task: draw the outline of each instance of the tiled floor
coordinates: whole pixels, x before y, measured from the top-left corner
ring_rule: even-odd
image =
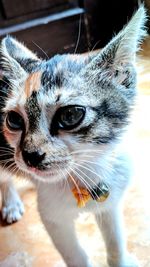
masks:
[[[144,46],[144,50],[141,57],[137,59],[138,72],[139,72],[138,84],[139,94],[135,111],[133,118],[132,133],[132,142],[127,144],[129,145],[135,164],[135,169],[134,182],[126,199],[124,212],[128,239],[128,246],[130,251],[137,255],[140,263],[141,267],[150,267],[150,41],[148,40]],[[39,217],[36,210],[36,197],[34,189],[25,181],[17,181],[17,185],[26,208],[26,212],[21,221],[10,226],[5,226],[1,224],[0,229],[0,267],[64,267],[63,262],[52,244],[40,221]],[[82,244],[92,260],[94,266],[106,266],[104,245],[91,215],[86,215],[78,220],[77,225],[78,234]]]

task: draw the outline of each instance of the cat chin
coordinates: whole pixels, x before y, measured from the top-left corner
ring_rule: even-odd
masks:
[[[61,176],[57,174],[52,174],[50,173],[44,176],[45,175],[41,176],[37,175],[38,174],[32,173],[30,171],[30,175],[34,181],[38,181],[44,183],[50,183],[48,184],[52,183],[56,183],[61,181],[65,179]]]
[[[67,179],[67,177],[66,173],[62,175],[63,174],[55,172],[49,171],[41,171],[35,168],[30,168],[23,165],[23,167],[21,164],[17,164],[17,161],[16,164],[20,170],[27,174],[27,176],[29,175],[32,180],[33,178],[33,180],[45,183],[53,183],[57,182]]]
[[[60,174],[55,172],[49,171],[41,171],[37,169],[33,168],[19,168],[28,175],[30,175],[30,177],[34,180],[45,183],[53,183],[64,180],[67,175],[65,176],[64,174],[63,176]]]
[[[64,180],[65,176],[64,177],[58,173],[50,171],[41,171],[34,168],[31,168],[31,170],[27,170],[28,174],[29,172],[30,174],[34,180],[35,180],[45,183],[53,183]]]

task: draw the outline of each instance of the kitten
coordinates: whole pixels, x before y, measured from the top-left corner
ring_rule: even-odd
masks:
[[[130,180],[130,174],[127,155],[120,149],[120,146],[124,131],[128,124],[129,114],[133,106],[136,89],[136,72],[134,64],[135,56],[139,43],[145,35],[143,28],[145,20],[145,11],[142,5],[126,27],[116,36],[110,42],[102,51],[93,56],[67,55],[58,55],[47,61],[43,61],[14,39],[10,37],[3,38],[1,45],[1,53],[2,57],[1,66],[3,78],[7,83],[2,91],[4,95],[3,102],[2,131],[1,136],[6,139],[7,146],[11,148],[12,153],[10,157],[15,163],[17,169],[30,177],[37,186],[38,200],[38,208],[42,220],[54,244],[62,256],[68,267],[87,267],[92,266],[86,254],[81,248],[76,237],[74,227],[74,220],[81,211],[90,211],[94,213],[106,245],[108,265],[115,267],[135,267],[139,264],[127,253],[124,234],[122,227],[122,198]],[[76,199],[73,194],[74,186],[79,196],[78,202],[86,206],[82,208],[77,207]],[[83,193],[84,189],[91,197],[85,205]],[[2,166],[1,171],[5,173]]]

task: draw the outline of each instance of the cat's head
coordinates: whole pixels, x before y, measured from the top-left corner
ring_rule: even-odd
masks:
[[[77,168],[91,160],[90,155],[97,156],[97,153],[105,154],[108,149],[112,146],[121,135],[127,124],[130,110],[132,106],[135,93],[136,81],[136,73],[134,64],[135,56],[139,43],[145,34],[143,28],[145,17],[145,12],[142,6],[137,12],[129,23],[119,34],[115,36],[107,46],[95,55],[57,55],[49,60],[43,61],[16,40],[10,37],[3,38],[1,45],[1,66],[3,78],[8,84],[4,107],[3,110],[4,114],[3,131],[5,137],[10,146],[14,148],[14,156],[17,166],[21,169],[39,179],[47,180],[51,181],[53,176],[60,172],[62,177],[70,172],[74,166]]]

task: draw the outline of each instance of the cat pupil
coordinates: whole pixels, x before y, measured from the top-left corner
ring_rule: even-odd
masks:
[[[61,127],[65,129],[66,126],[66,128],[71,127],[75,127],[79,125],[84,117],[85,111],[86,110],[82,107],[76,106],[72,107],[67,107],[62,109],[60,114],[59,123],[61,126]]]
[[[79,116],[78,111],[77,113],[75,109],[73,110],[70,109],[63,114],[62,115],[62,121],[66,123],[68,125],[70,125],[75,124],[73,123],[77,121]]]
[[[23,119],[18,113],[14,111],[9,111],[11,112],[8,112],[6,119],[6,123],[9,129],[10,128],[12,130],[22,130],[24,124]]]

